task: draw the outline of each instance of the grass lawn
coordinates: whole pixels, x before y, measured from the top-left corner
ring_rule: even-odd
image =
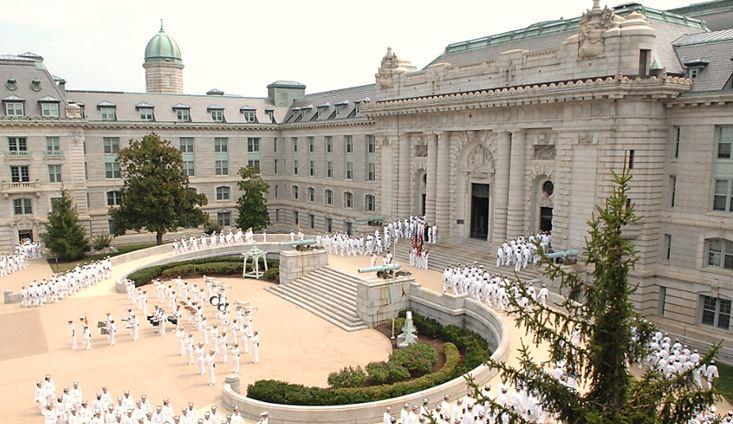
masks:
[[[733,366],[727,365],[716,361],[716,365],[718,366],[720,376],[719,380],[715,384],[715,386],[728,401],[733,403]]]
[[[85,256],[84,258],[79,260],[66,262],[58,262],[57,264],[55,258],[48,258],[48,262],[54,272],[64,272],[73,268],[78,264],[83,265],[103,258],[107,256],[115,256],[130,252],[155,246],[155,242],[151,243],[131,244],[127,245],[115,246],[117,250],[116,252],[111,252],[107,254],[93,254]]]

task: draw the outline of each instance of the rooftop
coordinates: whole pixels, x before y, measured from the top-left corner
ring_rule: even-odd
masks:
[[[288,80],[277,80],[267,86],[268,90],[270,88],[300,88],[305,89],[306,87],[305,85],[296,81]]]
[[[686,46],[733,40],[733,29],[729,29],[725,30],[700,33],[684,35],[673,42],[673,46]]]

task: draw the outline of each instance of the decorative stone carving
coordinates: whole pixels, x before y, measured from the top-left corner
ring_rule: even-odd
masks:
[[[70,103],[70,104],[66,106],[66,117],[70,119],[81,119],[81,110],[80,106],[74,103]]]
[[[592,9],[583,14],[580,20],[578,30],[578,59],[589,59],[603,54],[605,46],[604,37],[604,32],[614,26],[615,22],[615,16],[608,7],[600,8],[598,0],[594,0],[594,4]]]
[[[579,134],[577,138],[578,144],[584,145],[593,144],[595,139],[593,135],[593,134],[586,132],[587,133]]]
[[[533,159],[538,160],[550,160],[555,159],[555,146],[553,145],[540,144],[534,146]]]
[[[394,77],[398,74],[403,73],[407,71],[411,71],[416,69],[409,61],[399,60],[396,55],[389,46],[387,52],[382,59],[381,64],[376,75],[375,76],[378,88],[383,89],[391,88],[394,84]]]

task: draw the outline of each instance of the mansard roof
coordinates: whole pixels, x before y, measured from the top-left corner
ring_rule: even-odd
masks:
[[[719,31],[682,36],[674,42],[674,47],[681,62],[691,67],[698,67],[693,79],[693,92],[718,90],[724,89],[733,75],[733,35],[733,30]]]
[[[320,122],[359,117],[358,109],[363,101],[375,96],[376,92],[376,84],[367,84],[369,85],[358,86],[310,94],[301,99],[295,101],[283,122],[284,123]]]

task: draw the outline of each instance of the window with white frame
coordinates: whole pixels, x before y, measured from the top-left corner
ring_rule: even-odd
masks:
[[[376,144],[374,135],[368,135],[366,136],[367,144],[367,153],[372,154],[376,152]]]
[[[310,202],[314,202],[315,200],[315,190],[313,187],[309,187],[308,190],[308,199]]]
[[[715,211],[720,211],[733,212],[733,179],[714,179],[713,196],[713,204],[712,209]]]
[[[11,178],[11,182],[15,183],[26,182],[30,182],[29,170],[29,166],[11,166],[10,168]]]
[[[311,229],[315,228],[315,215],[313,214],[309,214],[309,226]]]
[[[59,103],[51,102],[42,102],[41,107],[42,117],[53,118],[59,118]]]
[[[32,202],[30,198],[22,198],[18,199],[14,199],[13,202],[14,214],[18,215],[33,214],[32,207]]]
[[[48,156],[61,156],[60,141],[58,136],[46,136],[46,152]]]
[[[370,161],[367,165],[367,181],[375,181],[376,171],[375,163],[371,162]]]
[[[329,189],[326,189],[324,194],[325,200],[326,205],[333,205],[333,191]]]
[[[108,179],[112,179],[121,178],[121,173],[120,164],[118,160],[111,161],[105,162],[105,177]]]
[[[177,121],[182,122],[189,122],[190,120],[190,110],[188,109],[182,108],[178,108],[176,109],[175,109]]]
[[[256,153],[260,152],[260,138],[258,137],[249,137],[247,140],[247,151],[251,153]]]
[[[100,107],[101,120],[105,121],[115,121],[116,119],[116,107],[112,106],[103,106],[105,107]]]
[[[231,212],[218,212],[217,215],[217,222],[220,226],[224,226],[224,227],[232,225],[231,224]]]
[[[733,126],[718,126],[717,129],[717,159],[731,159],[733,140]]]
[[[21,117],[25,116],[24,109],[24,102],[6,102],[5,107],[6,117]]]
[[[215,163],[215,175],[220,176],[224,176],[228,175],[228,160],[216,160]]]
[[[675,207],[676,199],[676,176],[672,175],[670,176],[669,177],[669,203],[670,207]]]
[[[274,174],[278,174],[278,159],[274,159],[273,168],[273,172]]]
[[[103,137],[103,148],[105,154],[117,154],[119,151],[119,137]]]
[[[224,153],[228,152],[228,138],[224,138],[218,137],[214,140],[215,153]]]
[[[297,185],[293,185],[291,188],[292,197],[294,200],[298,200],[299,198],[299,188]]]
[[[663,252],[664,258],[666,261],[670,260],[671,256],[671,250],[672,236],[669,234],[664,234],[664,239]]]
[[[701,295],[700,300],[701,312],[700,316],[702,324],[714,327],[721,329],[728,330],[730,326],[730,319],[732,302],[730,300]]]
[[[293,212],[294,223],[295,225],[299,225],[299,211],[295,210]]]
[[[733,241],[720,238],[706,239],[706,266],[716,267],[731,270],[733,270]]]
[[[192,137],[180,137],[179,140],[179,144],[181,153],[194,153],[194,138]]]
[[[672,154],[672,158],[675,159],[679,158],[679,153],[681,137],[681,128],[678,126],[673,126],[672,129],[673,139]]]
[[[375,210],[375,197],[372,195],[366,195],[365,198],[365,211],[370,211],[370,212]]]
[[[252,123],[256,123],[257,121],[256,114],[255,110],[244,110],[243,113],[245,122]]]
[[[313,136],[309,136],[308,139],[308,143],[309,153],[313,153],[315,150],[315,143],[314,138]]]
[[[325,136],[326,152],[328,153],[332,153],[333,151],[333,137],[331,136]]]
[[[186,160],[182,161],[182,166],[183,174],[186,176],[191,177],[195,176],[195,170],[194,161],[190,160]]]
[[[26,137],[8,137],[8,149],[11,155],[26,155],[28,151],[27,141]]]
[[[154,119],[154,109],[150,107],[141,107],[143,108],[139,108],[139,115],[141,120],[144,121],[153,121]]]
[[[107,199],[107,206],[117,206],[121,205],[122,197],[121,192],[119,191],[110,191],[106,193]]]
[[[326,164],[326,176],[330,178],[333,177],[333,162],[329,160]]]
[[[344,195],[344,207],[347,208],[353,208],[353,194],[350,192],[345,192]]]
[[[48,165],[49,181],[51,183],[61,183],[62,181],[61,170],[61,165],[59,164],[51,164],[53,165]]]
[[[344,137],[345,149],[345,153],[353,153],[353,137],[350,135],[345,135]]]
[[[224,122],[224,110],[215,109],[214,110],[210,110],[211,117],[214,122]]]
[[[251,168],[255,168],[259,174],[260,166],[260,160],[256,159],[249,159],[247,162],[247,166]]]
[[[315,174],[315,161],[311,160],[309,162],[309,176],[314,176]]]
[[[348,179],[348,180],[353,179],[353,162],[349,161],[347,161],[346,164],[346,173],[345,178]]]
[[[298,138],[296,137],[291,137],[293,152],[296,153],[298,152]]]
[[[275,185],[274,188],[274,197],[276,197],[276,199],[279,195],[279,185]]]
[[[294,160],[293,161],[293,175],[298,175],[298,160],[296,159]]]
[[[217,201],[225,201],[230,200],[230,187],[226,186],[221,186],[216,188],[216,197]]]

